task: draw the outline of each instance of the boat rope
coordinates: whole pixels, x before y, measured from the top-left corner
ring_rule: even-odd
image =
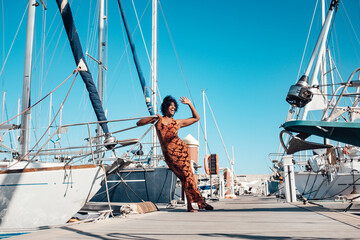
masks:
[[[45,45],[46,37],[45,39],[46,33],[45,35],[47,14],[46,7],[45,7],[43,8],[42,9],[42,17],[41,34],[41,38],[40,49],[38,54],[40,59],[37,65],[41,66],[39,68],[39,82],[38,80],[39,87],[38,96],[41,97],[43,88],[45,86],[44,79],[44,74],[45,54]],[[37,118],[40,119],[41,108],[38,113],[39,117]],[[40,126],[40,121],[38,121],[36,122],[37,126]]]
[[[223,146],[227,156],[230,166],[232,165],[231,160],[230,158],[224,142],[220,131],[218,126],[214,115],[208,99],[206,95],[205,95],[208,105],[214,121],[216,127],[221,140]]]
[[[111,192],[113,188],[117,187],[120,183],[121,185],[121,182],[119,182],[108,188],[109,190],[109,192]],[[97,196],[101,195],[107,192],[105,191],[107,190],[101,192],[97,192],[94,196],[94,197]],[[127,176],[131,174],[131,172],[130,172],[124,177],[127,178]]]
[[[142,39],[146,53],[149,63],[151,67],[152,70],[152,66],[151,62],[147,48],[143,34],[139,18],[138,17],[138,16],[135,5],[133,0],[132,1],[132,3],[134,11],[137,21],[137,25],[139,28],[139,29]],[[149,0],[147,5],[145,9],[146,9],[150,2],[150,0]]]
[[[137,194],[136,193],[126,182],[122,177],[120,173],[119,175],[118,171],[117,174],[120,178],[121,180],[124,184],[123,187],[124,185],[124,189],[130,201],[132,201],[129,197],[126,191],[125,186],[127,186],[131,192],[143,202],[146,202]]]
[[[308,192],[310,197],[311,193],[315,192],[313,190],[313,189],[317,179],[319,172],[316,172],[316,174],[310,189]]]
[[[126,17],[123,6],[120,0],[117,0],[119,11],[121,15],[126,32],[127,37],[130,44],[131,49],[134,62],[141,85],[143,93],[145,97],[144,99],[148,110],[150,114],[151,115],[155,115],[154,113],[155,111],[153,106],[151,105],[153,104],[150,98],[151,97],[151,93],[149,92],[149,88],[147,87],[145,79],[143,75],[142,69],[139,63],[138,57],[134,43],[132,35],[130,32],[129,26]]]
[[[349,17],[343,2],[341,0],[341,3],[345,13],[346,18],[347,16],[347,20],[348,20],[354,35],[355,35],[355,37],[359,45],[360,45],[360,41],[357,35],[353,25]],[[354,52],[356,56],[358,61],[360,62],[359,57],[357,53],[357,49],[354,44],[351,37],[349,36],[351,36],[349,32],[348,28],[345,29],[348,31],[349,38],[352,44],[352,46],[354,50],[353,52]],[[347,26],[346,24],[345,26]]]
[[[184,72],[179,56],[176,48],[174,42],[173,38],[171,34],[170,29],[166,20],[165,15],[162,8],[160,1],[161,0],[158,0],[158,1],[162,15],[164,19],[165,24],[169,35],[170,41],[171,39],[172,46],[174,50],[179,66],[185,83],[190,96],[190,98],[194,105],[194,101],[191,93],[190,88],[188,84],[187,79]]]
[[[143,174],[145,186],[146,194],[148,200],[150,200],[149,195],[147,182],[146,175],[146,171],[144,171]]]
[[[44,83],[46,82],[47,78],[48,75],[50,70],[50,66],[51,66],[56,53],[56,49],[57,49],[63,32],[64,28],[65,27],[62,27],[55,46],[54,49],[53,53],[48,64],[48,68],[45,74]],[[65,39],[64,42],[62,51],[64,51],[64,47],[66,43]],[[49,40],[51,41],[53,39]],[[50,45],[50,44],[49,42],[49,47]]]
[[[16,38],[23,21],[24,18],[26,14],[28,7],[28,3],[24,12],[18,27],[12,42],[9,50],[3,64],[2,68],[0,72],[0,78],[2,74],[8,58],[12,49]]]
[[[311,175],[309,171],[308,175],[304,189],[302,193],[300,194],[303,195],[305,194],[305,191],[307,187],[308,182],[310,178],[310,174]]]
[[[163,193],[164,195],[163,190],[164,186],[165,186],[169,171],[168,171],[165,178],[162,186],[160,190],[159,185],[160,184],[155,183],[150,177],[149,179],[150,181],[154,186],[159,193],[159,195],[155,203],[159,203],[158,202],[161,196],[164,196]],[[148,172],[147,169],[142,166],[143,170],[146,172]],[[146,187],[147,189],[147,184]],[[171,192],[171,187],[170,190]]]
[[[158,203],[160,198],[163,194],[163,190],[166,183],[167,177],[168,179],[169,171],[167,171],[163,184],[157,199],[155,203]],[[169,202],[172,200],[170,199],[169,198],[170,201]],[[171,191],[171,187],[170,190]],[[169,193],[171,194],[171,192]]]
[[[340,194],[344,191],[351,187],[358,181],[360,180],[360,177],[358,178],[355,180],[354,180],[352,184],[350,184],[346,187],[340,191],[335,194],[334,194],[331,196],[324,198],[322,199],[330,199]],[[328,189],[324,195],[324,196],[328,193],[330,189]]]
[[[318,0],[317,0],[315,6],[311,22],[309,29],[307,38],[303,53],[300,65],[297,76],[296,80],[297,79],[299,79],[299,77],[302,66],[305,55],[305,54],[307,47],[310,35],[310,34],[312,27],[316,11],[318,3]]]
[[[3,54],[2,58],[2,62],[4,62],[5,58],[5,20],[4,5],[4,1],[2,0],[1,3],[1,8],[2,12],[1,10],[2,21],[3,25],[2,23],[2,43],[3,41],[2,50]],[[4,89],[4,80],[2,83],[2,89]]]
[[[113,212],[111,205],[109,194],[108,185],[106,172],[105,168],[103,164],[101,164],[101,166],[104,172],[104,177],[106,190],[106,194],[109,208],[111,216],[114,217]]]
[[[132,75],[128,53],[128,51],[127,50],[130,44],[126,39],[124,26],[121,24],[123,36],[124,44],[124,50],[122,54],[119,58],[118,62],[116,65],[115,69],[112,74],[110,78],[109,77],[109,81],[110,83],[117,73],[119,67],[121,62],[125,55],[127,56],[128,62],[129,72],[131,81],[134,87],[134,83]],[[116,85],[119,81],[115,81],[114,85],[115,86],[110,88],[111,90],[107,95],[106,97],[109,98],[114,90]],[[151,1],[149,1],[144,10],[140,18],[140,22],[143,17],[147,9],[150,2]],[[137,25],[132,33],[132,37],[135,34],[138,28],[138,25]],[[120,15],[120,20],[121,18],[121,13]],[[135,98],[136,100],[136,95]]]
[[[49,96],[51,94],[55,91],[62,85],[72,77],[77,71],[78,70],[74,70],[72,74],[61,83],[55,88],[42,98],[39,100],[34,104],[26,109],[22,112],[10,119],[0,124],[0,126],[1,126],[11,121],[20,116],[34,107]],[[75,76],[75,78],[74,81],[76,78]]]
[[[75,70],[74,70],[72,74],[70,75],[68,79],[67,79],[62,83],[57,88],[52,91],[54,91],[65,82],[73,75],[76,73],[76,74],[72,83],[62,103],[61,104],[59,109],[55,115],[52,121],[43,134],[40,138],[35,144],[30,151],[29,151],[20,159],[12,165],[9,168],[13,166],[24,159],[26,157],[32,152],[49,130],[51,126],[54,122],[56,118],[60,112],[66,101],[68,97],[78,75],[80,70],[79,68]],[[29,162],[33,161],[37,154],[35,154]],[[36,104],[43,100],[45,98],[49,95],[48,93],[48,95],[43,98],[43,99],[39,100]],[[34,106],[35,105],[33,105],[23,112],[27,111]]]
[[[99,11],[96,11],[96,7],[97,5],[95,3],[95,8],[93,11],[92,2],[94,1],[89,1],[88,19],[87,24],[88,22],[87,31],[86,42],[85,46],[86,52],[87,54],[90,48],[91,48],[90,45],[92,45],[93,41],[91,41],[96,39],[95,35],[96,29],[98,26],[96,23],[98,16],[97,16]],[[91,20],[92,18],[93,22],[91,24]],[[93,12],[94,10],[94,14]]]

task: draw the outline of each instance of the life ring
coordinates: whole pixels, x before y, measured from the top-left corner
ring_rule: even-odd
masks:
[[[209,163],[210,155],[206,154],[204,160],[204,165],[205,173],[208,175],[210,175]]]

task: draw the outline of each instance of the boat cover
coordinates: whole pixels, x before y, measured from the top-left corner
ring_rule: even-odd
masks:
[[[71,10],[70,6],[67,0],[57,0],[57,2],[61,15],[67,34],[77,67],[81,62],[86,66],[87,70],[85,71],[80,71],[80,74],[85,84],[94,110],[98,121],[107,121],[99,95],[95,84],[92,78],[90,71],[88,69],[82,49],[80,39],[77,32]],[[109,133],[107,123],[100,123],[101,126],[104,133]]]
[[[350,122],[331,122],[319,121],[297,120],[292,121],[288,121],[282,125],[284,129],[291,132],[304,133],[326,138],[333,140],[338,141],[360,147],[360,123]]]

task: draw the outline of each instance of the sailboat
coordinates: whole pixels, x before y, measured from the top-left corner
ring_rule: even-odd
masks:
[[[113,171],[123,163],[123,159],[116,156],[116,149],[138,143],[138,139],[116,140],[109,131],[108,125],[109,121],[106,119],[98,93],[84,57],[69,3],[65,0],[57,0],[58,7],[73,51],[76,65],[74,71],[68,79],[72,77],[73,81],[71,89],[77,76],[80,74],[88,90],[97,117],[97,121],[63,125],[55,123],[56,118],[60,113],[71,90],[69,90],[58,111],[49,123],[48,127],[43,130],[40,139],[36,136],[31,137],[30,122],[31,111],[33,111],[40,101],[52,94],[48,94],[34,105],[30,104],[30,95],[32,72],[33,48],[35,16],[35,8],[40,5],[34,0],[29,0],[27,7],[28,11],[23,88],[22,103],[22,109],[17,116],[0,124],[2,135],[0,145],[3,158],[0,162],[0,227],[2,231],[8,229],[30,229],[64,224],[89,201],[100,188],[109,171]],[[83,145],[75,145],[70,142],[68,146],[59,143],[61,136],[70,136],[68,141],[81,139]],[[20,130],[20,144],[17,150],[13,145],[12,137],[16,130]],[[103,161],[111,161],[116,164],[105,169]],[[21,116],[21,125],[11,123],[15,118]],[[84,128],[86,133],[85,137],[81,137],[78,128]],[[91,134],[92,130],[97,127],[97,136]],[[30,141],[35,137],[36,142],[31,145]],[[48,139],[43,138],[48,134]],[[50,129],[54,129],[51,134]],[[5,137],[10,137],[7,141]],[[48,146],[52,143],[53,147]],[[114,120],[110,122],[118,122]]]
[[[286,99],[291,105],[286,122],[281,126],[285,129],[280,133],[280,141],[287,154],[293,156],[299,171],[295,173],[295,181],[298,192],[303,199],[333,199],[337,198],[356,199],[360,189],[358,185],[360,178],[360,164],[358,152],[359,142],[359,123],[355,121],[358,117],[358,99],[359,91],[358,78],[354,78],[359,72],[359,68],[352,72],[346,82],[335,83],[335,76],[338,72],[332,54],[327,48],[331,25],[339,6],[339,0],[330,1],[327,14],[325,19],[325,1],[322,1],[323,11],[323,25],[305,72],[295,85],[291,85]],[[312,136],[318,136],[323,142],[312,142],[308,140]],[[319,120],[310,120],[308,116],[311,111]],[[277,169],[282,169],[281,163],[277,163]],[[306,150],[311,150],[313,154],[308,154]]]

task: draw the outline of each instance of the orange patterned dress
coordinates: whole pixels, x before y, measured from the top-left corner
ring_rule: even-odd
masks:
[[[200,208],[205,208],[206,204],[204,199],[199,191],[192,171],[191,164],[191,159],[186,145],[177,135],[179,128],[180,128],[177,123],[173,118],[169,124],[165,124],[162,122],[162,118],[161,116],[156,126],[157,132],[165,160],[168,166],[181,181],[186,195],[189,202],[196,202]]]

